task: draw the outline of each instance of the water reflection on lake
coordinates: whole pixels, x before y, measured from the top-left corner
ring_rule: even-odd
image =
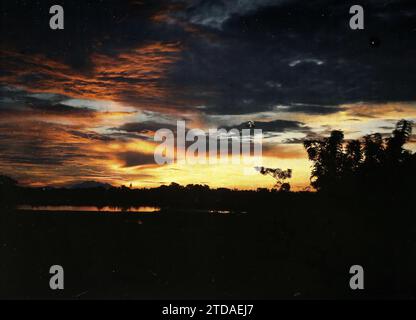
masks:
[[[161,208],[157,207],[149,206],[127,207],[121,207],[105,206],[101,207],[93,206],[81,206],[59,205],[33,206],[28,205],[20,205],[16,208],[20,210],[39,211],[64,211],[87,212],[104,212],[117,213],[121,212],[144,213],[159,212]]]
[[[156,213],[161,211],[161,207],[151,206],[123,207],[111,206],[104,206],[100,207],[94,206],[68,205],[18,205],[15,209],[28,211],[53,212],[90,212],[113,213]],[[178,211],[179,213],[196,214],[230,215],[235,215],[246,214],[246,211],[225,210],[211,209],[179,209],[177,208],[173,211]]]

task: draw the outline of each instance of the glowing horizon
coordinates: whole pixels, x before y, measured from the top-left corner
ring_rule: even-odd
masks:
[[[43,27],[27,29],[25,25],[39,25],[35,14],[27,15],[28,23],[21,23],[19,7],[9,3],[6,8],[9,13],[2,18],[12,32],[3,34],[0,49],[2,71],[0,75],[0,173],[11,176],[22,184],[30,186],[58,186],[89,180],[109,183],[115,186],[153,187],[173,182],[242,189],[271,188],[274,184],[273,178],[259,174],[247,175],[241,165],[157,165],[154,160],[153,133],[162,128],[172,129],[179,120],[186,121],[188,129],[241,128],[251,120],[264,133],[263,146],[264,166],[293,170],[292,190],[302,190],[309,185],[310,164],[302,144],[303,140],[328,136],[331,130],[343,130],[347,139],[356,139],[371,133],[390,134],[399,119],[416,120],[416,101],[413,87],[415,82],[414,41],[387,33],[381,41],[366,41],[374,36],[367,30],[351,31],[346,23],[336,23],[323,33],[320,20],[324,17],[307,3],[282,2],[255,4],[242,3],[223,7],[187,3],[162,3],[157,6],[141,1],[128,1],[122,4],[103,3],[98,6],[85,6],[89,19],[74,15],[64,30],[51,30]],[[390,19],[400,21],[401,28],[413,27],[411,16],[391,8]],[[372,25],[382,29],[385,25],[384,8],[374,4]],[[340,4],[334,5],[332,19],[342,20],[349,9]],[[38,12],[40,4],[26,3],[28,12]],[[414,134],[407,148],[416,151],[416,140]]]

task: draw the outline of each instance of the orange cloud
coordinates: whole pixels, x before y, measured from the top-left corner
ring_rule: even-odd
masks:
[[[121,101],[127,101],[144,104],[149,108],[162,109],[169,94],[169,86],[164,83],[170,66],[180,59],[181,43],[172,43],[152,42],[129,51],[121,52],[114,56],[95,53],[90,56],[92,66],[89,70],[82,72],[74,69],[60,61],[53,60],[39,54],[27,55],[8,50],[1,50],[3,68],[9,70],[7,74],[0,76],[0,81],[15,86],[20,86],[32,92],[44,92],[68,95],[75,98]]]

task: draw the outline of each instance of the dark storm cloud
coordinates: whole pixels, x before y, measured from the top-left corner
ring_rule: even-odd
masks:
[[[174,132],[176,132],[176,130],[177,126],[172,124],[160,123],[153,121],[144,121],[142,122],[134,122],[126,123],[119,127],[115,128],[113,128],[113,130],[122,131],[133,133],[152,133],[160,129],[168,129]]]
[[[92,109],[84,107],[73,107],[60,103],[70,98],[67,96],[56,94],[35,94],[27,92],[27,91],[14,88],[0,87],[0,94],[2,95],[2,99],[0,99],[0,114],[6,115],[19,115],[24,116],[24,114],[31,116],[38,114],[43,115],[74,116],[88,117],[96,115],[96,111]]]
[[[310,129],[303,123],[298,121],[280,120],[272,120],[274,121],[267,122],[263,122],[259,121],[255,122],[255,128],[261,129],[264,131],[276,132],[295,131],[304,131]]]
[[[187,9],[186,15],[190,22],[195,24],[218,29],[221,29],[223,24],[229,20],[234,15],[243,15],[255,11],[260,8],[281,3],[288,2],[288,0],[255,0],[257,1],[249,0],[232,1],[210,0],[197,0],[195,1],[188,1],[192,4]]]
[[[271,121],[256,121],[254,129],[260,129],[264,132],[274,133],[291,132],[309,132],[311,129],[302,122],[298,121],[284,120],[279,119]],[[153,121],[144,121],[142,122],[137,122],[127,123],[121,126],[116,128],[111,128],[114,130],[130,133],[140,133],[142,134],[153,133],[160,129],[167,129],[175,133],[177,130],[177,126],[172,124],[161,123]],[[217,128],[220,129],[224,129],[228,131],[232,129],[240,130],[249,128],[248,122],[244,122],[237,125],[232,126],[228,126]],[[186,134],[187,134],[190,128],[186,128]]]
[[[67,132],[72,135],[76,137],[84,138],[84,139],[107,142],[107,141],[111,141],[115,140],[114,138],[107,134],[107,135],[100,134],[95,132],[82,131],[72,130],[68,130]]]
[[[303,123],[298,121],[284,120],[278,119],[271,121],[256,121],[254,124],[254,129],[260,129],[264,132],[276,133],[291,132],[297,131],[302,132],[306,132],[311,129]],[[226,127],[225,130],[236,129],[248,129],[249,125],[246,121],[236,126],[230,127]]]
[[[60,89],[80,95],[85,82],[85,92],[95,96],[101,95],[110,99],[114,97],[130,103],[159,104],[185,110],[204,105],[203,113],[224,115],[241,114],[274,110],[276,105],[290,106],[286,111],[313,114],[328,114],[343,110],[337,105],[358,102],[413,101],[416,97],[413,86],[416,80],[415,6],[414,2],[406,0],[388,1],[360,1],[365,10],[365,30],[353,31],[349,29],[349,7],[357,3],[350,1],[321,0],[315,1],[286,0],[234,1],[202,1],[102,1],[99,6],[96,1],[62,1],[66,14],[64,31],[51,31],[48,26],[50,1],[16,1],[3,4],[2,22],[9,32],[2,35],[2,46],[17,51],[25,57],[35,54],[42,54],[51,59],[62,61],[70,70],[84,75],[77,83],[61,81],[57,82]],[[124,68],[107,76],[94,74],[98,62],[111,64],[111,58],[118,59],[121,53],[153,43],[180,43],[177,54],[163,70],[155,70],[158,77],[144,80],[145,73],[139,72],[123,76]],[[42,83],[53,87],[54,74],[48,64],[43,69],[24,74],[18,81],[29,86],[45,88]],[[16,65],[26,63],[25,68],[31,68],[35,62],[8,56],[3,73],[5,81],[10,78]],[[371,39],[375,39],[379,46],[371,46]],[[97,60],[97,54],[106,59]]]
[[[403,101],[416,99],[412,84],[416,79],[416,45],[412,36],[415,32],[414,18],[416,9],[410,1],[364,1],[366,29],[362,31],[349,30],[349,6],[356,3],[333,1],[276,1],[275,5],[255,6],[249,10],[235,10],[224,19],[220,30],[212,25],[212,33],[218,37],[213,40],[191,39],[188,44],[191,49],[183,53],[184,57],[179,63],[173,81],[189,89],[184,92],[202,104],[206,104],[209,113],[235,114],[269,110],[276,104],[290,105],[295,103],[333,105],[363,101]],[[200,2],[206,14],[218,15],[217,10],[206,9],[210,2]],[[369,43],[373,37],[380,41],[380,47],[374,47]],[[294,107],[294,111],[307,112],[311,110]],[[190,14],[188,21],[201,24]],[[215,2],[212,6],[218,7],[220,2]],[[200,21],[210,21],[207,16]],[[210,23],[202,23],[206,27],[210,27]]]
[[[298,138],[293,138],[285,139],[283,142],[283,144],[302,144],[307,140],[320,140],[324,138],[325,137],[321,134],[319,134],[312,132],[308,132],[304,137]]]
[[[143,165],[155,165],[155,161],[154,156],[153,154],[146,154],[138,152],[125,152],[117,154],[118,159],[119,159],[124,163],[124,167],[131,167]]]
[[[325,106],[321,105],[305,104],[294,104],[294,105],[279,107],[277,109],[285,112],[298,113],[304,113],[314,115],[327,115],[346,110],[345,108],[337,106]]]

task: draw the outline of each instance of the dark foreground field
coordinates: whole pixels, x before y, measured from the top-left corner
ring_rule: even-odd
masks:
[[[184,211],[170,209],[151,214],[118,214],[20,211],[3,208],[1,213],[0,256],[0,298],[137,298],[141,299],[164,298],[190,299],[201,298],[245,298],[249,299],[300,298],[416,298],[416,251],[415,222],[410,203],[399,208],[386,204],[372,210],[352,202],[344,206],[335,201],[322,208],[296,201],[291,205],[266,211],[261,209],[239,214],[218,214],[188,210]],[[355,264],[363,265],[365,273],[365,290],[353,292],[349,287],[349,267]],[[62,265],[65,271],[65,290],[49,290],[49,267],[56,264]]]

